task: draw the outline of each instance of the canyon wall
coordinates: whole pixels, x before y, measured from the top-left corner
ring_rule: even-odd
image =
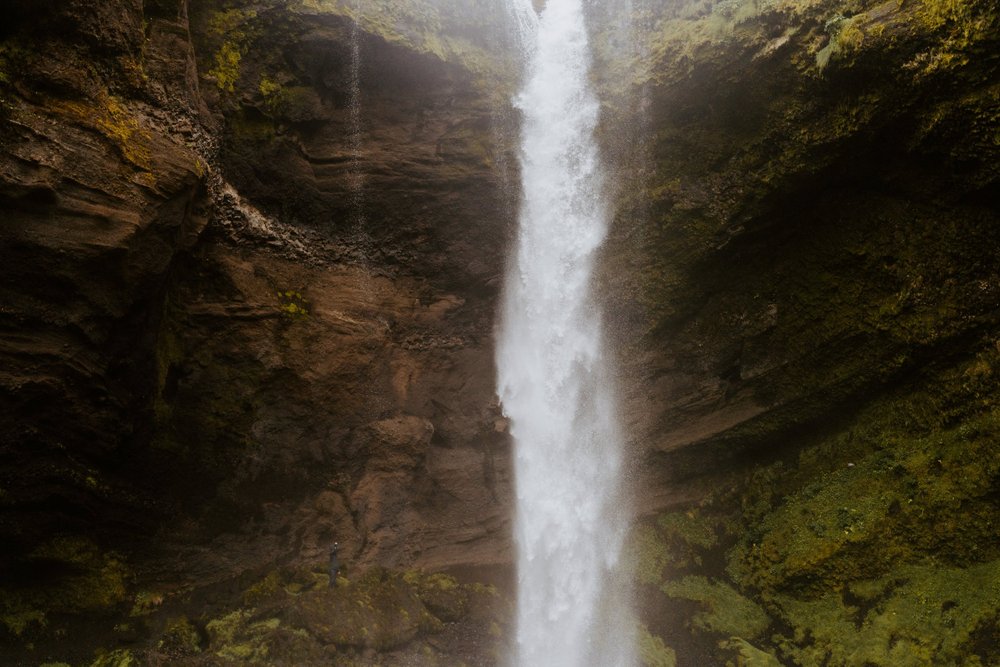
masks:
[[[622,184],[616,242],[609,251],[607,281],[625,333],[624,371],[640,505],[650,511],[633,541],[644,618],[643,653],[654,664],[787,664],[800,665],[987,664],[997,661],[997,600],[978,591],[996,586],[1000,549],[996,534],[998,306],[998,75],[995,58],[1000,17],[992,4],[973,2],[758,2],[635,7],[640,46],[624,59],[614,29],[606,32],[603,62],[608,95],[608,148],[632,134],[616,155],[630,181]],[[679,493],[691,503],[663,511]]]
[[[273,664],[493,664],[507,639],[511,486],[506,424],[494,398],[493,335],[500,284],[516,208],[516,118],[508,102],[520,69],[503,5],[415,0],[266,2],[170,0],[37,3],[17,0],[0,31],[0,199],[4,208],[0,325],[0,509],[3,660],[8,663]],[[989,664],[996,659],[1000,602],[983,593],[996,583],[998,311],[1000,99],[997,10],[977,0],[686,2],[632,1],[628,9],[592,2],[590,14],[604,114],[599,137],[613,167],[616,219],[599,281],[614,327],[638,521],[632,542],[645,664]],[[328,576],[328,550],[337,541],[344,577]]]

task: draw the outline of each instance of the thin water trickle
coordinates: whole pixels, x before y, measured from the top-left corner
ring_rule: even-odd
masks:
[[[595,255],[606,236],[608,223],[601,159],[594,137],[600,107],[590,86],[590,54],[582,0],[549,0],[538,18],[529,0],[510,0],[521,29],[527,64],[525,83],[514,101],[522,116],[520,160],[522,195],[516,251],[507,278],[497,355],[498,390],[515,444],[516,519],[518,582],[517,631],[513,662],[522,667],[610,667],[631,665],[634,661],[626,598],[619,581],[619,564],[627,520],[622,501],[621,475],[623,464],[615,395],[604,351],[602,315],[591,288]]]
[[[365,180],[362,165],[363,135],[361,87],[362,65],[360,29],[357,16],[352,23],[349,79],[349,114],[348,137],[351,160],[350,165],[349,181],[351,204],[352,229],[357,236],[365,229]]]

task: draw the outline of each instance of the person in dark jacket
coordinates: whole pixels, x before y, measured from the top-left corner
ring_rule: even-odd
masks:
[[[338,553],[339,551],[339,542],[334,542],[330,548],[329,557],[329,573],[331,585],[335,582],[341,566]]]

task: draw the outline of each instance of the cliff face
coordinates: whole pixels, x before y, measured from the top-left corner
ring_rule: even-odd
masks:
[[[608,89],[632,71],[634,109],[609,101],[609,109],[641,127],[646,153],[636,160],[634,143],[619,151],[622,167],[640,187],[623,186],[616,241],[609,253],[609,283],[635,343],[625,357],[629,407],[644,486],[637,494],[643,507],[660,508],[680,491],[695,500],[681,511],[657,513],[638,530],[633,544],[648,632],[642,636],[646,656],[682,664],[989,664],[997,659],[997,601],[977,591],[994,586],[1000,549],[995,530],[998,481],[996,466],[998,275],[998,75],[995,58],[1000,17],[991,3],[798,3],[682,4],[674,13],[653,11],[635,29],[648,47],[624,61],[615,57],[614,32],[604,38]]]
[[[23,2],[6,30],[3,53],[5,247],[2,501],[5,548],[3,621],[9,662],[33,661],[36,641],[57,657],[89,661],[95,648],[115,644],[113,623],[96,635],[72,619],[135,612],[128,635],[163,632],[162,621],[194,597],[211,608],[263,577],[262,601],[297,577],[305,590],[331,590],[280,614],[302,625],[329,613],[348,625],[309,630],[322,638],[297,649],[314,658],[335,645],[388,650],[462,616],[478,594],[489,609],[495,595],[459,588],[455,580],[373,575],[346,587],[343,605],[367,599],[373,618],[353,618],[338,606],[334,581],[311,579],[310,568],[326,572],[330,544],[340,542],[339,558],[354,574],[375,566],[402,568],[478,567],[509,562],[507,442],[493,395],[492,322],[511,210],[504,170],[508,122],[493,100],[503,58],[480,58],[498,71],[475,67],[478,39],[494,49],[489,30],[449,44],[427,43],[433,32],[403,35],[380,14],[350,18],[345,8],[292,5],[181,3],[60,3],[54,12]],[[242,631],[228,625],[212,657]],[[372,624],[393,628],[389,636],[373,635]],[[413,623],[389,617],[403,606]],[[487,632],[492,615],[477,625]]]
[[[206,223],[204,164],[190,144],[191,120],[163,103],[170,96],[194,99],[197,93],[189,52],[171,53],[170,33],[164,29],[145,36],[139,7],[64,3],[52,8],[17,2],[5,23],[2,64],[4,255],[2,288],[3,364],[3,442],[4,535],[26,549],[54,530],[90,530],[99,515],[130,526],[134,519],[115,512],[118,499],[138,511],[144,501],[134,480],[114,474],[120,462],[144,446],[143,417],[150,409],[152,357],[168,275],[176,256],[194,243]],[[150,67],[169,70],[172,78],[160,80],[155,90],[145,69],[144,52]]]
[[[7,215],[2,228],[0,530],[6,543],[0,585],[4,660],[15,664],[67,660],[113,664],[132,659],[173,664],[491,662],[504,641],[506,601],[494,588],[460,582],[508,580],[511,486],[506,428],[493,396],[492,322],[516,203],[513,117],[507,102],[518,68],[503,7],[393,0],[374,2],[63,2],[15,2],[0,36],[0,197]],[[633,542],[645,664],[958,664],[996,660],[998,602],[980,591],[996,578],[998,298],[998,14],[982,1],[657,3],[632,0],[627,22],[611,4],[590,6],[604,118],[602,137],[616,177],[617,216],[601,276],[617,338],[640,521]],[[327,549],[335,540],[348,578],[330,578]]]
[[[287,522],[287,502],[320,493],[338,509],[331,515],[299,518],[308,535],[287,556],[318,558],[328,542],[338,539],[356,563],[391,565],[492,563],[506,557],[506,452],[492,396],[491,330],[502,248],[509,229],[507,193],[492,160],[504,149],[493,141],[502,131],[475,75],[466,68],[388,41],[391,35],[365,32],[339,13],[297,8],[248,6],[224,11],[205,7],[194,15],[196,43],[219,126],[221,172],[248,200],[226,191],[233,218],[222,239],[201,244],[175,282],[160,340],[161,391],[156,401],[157,447],[196,462],[204,478],[194,486],[218,491],[220,527],[260,513],[263,503],[282,503],[278,521]]]
[[[629,62],[647,114],[643,191],[625,191],[617,251],[626,261],[643,263],[622,288],[644,296],[643,308],[628,312],[659,358],[642,358],[648,377],[657,377],[669,398],[647,413],[655,424],[639,436],[665,454],[689,448],[727,457],[786,438],[786,429],[840,414],[859,397],[883,391],[931,360],[967,347],[972,339],[995,328],[996,276],[987,258],[996,247],[991,225],[996,203],[996,71],[985,54],[995,45],[994,14],[973,2],[947,9],[928,2],[898,8],[887,4],[805,2],[716,9],[710,12],[691,6],[638,30],[652,45]],[[603,68],[614,78],[623,65],[613,60]]]

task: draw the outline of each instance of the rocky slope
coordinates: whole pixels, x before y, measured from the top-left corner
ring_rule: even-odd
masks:
[[[0,32],[0,196],[3,206],[0,524],[5,547],[0,564],[0,661],[11,664],[494,664],[503,645],[508,615],[510,481],[506,426],[493,398],[492,321],[516,199],[510,97],[518,70],[503,4],[411,0],[266,2],[174,1],[18,2]],[[602,279],[615,327],[639,521],[632,541],[643,661],[651,665],[989,665],[998,659],[997,421],[1000,98],[998,12],[984,0],[792,0],[668,3],[632,0],[629,8],[591,3],[597,78],[605,105],[602,139],[616,175],[617,216]],[[340,541],[341,577],[329,576],[328,548]]]

